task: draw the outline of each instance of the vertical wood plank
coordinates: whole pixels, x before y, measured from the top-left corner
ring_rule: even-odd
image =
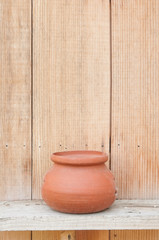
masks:
[[[31,131],[30,127],[31,123],[31,117],[30,110],[31,106],[30,102],[31,80],[30,76],[31,72],[31,67],[30,52],[31,48],[30,44],[31,28],[30,24],[31,20],[30,18],[31,10],[30,1],[24,0],[25,1],[15,0],[13,1],[8,0],[0,2],[0,71],[0,113],[1,111],[0,120],[0,160],[1,164],[0,173],[0,200],[29,199],[31,196],[31,156],[30,152],[31,138]]]
[[[10,232],[0,232],[0,240],[30,240],[31,238],[31,232],[27,231],[12,231]]]
[[[32,234],[32,239],[44,240],[48,239],[46,240],[75,240],[75,231],[33,231]]]
[[[50,160],[51,152],[58,151],[84,149],[93,149],[109,152],[109,129],[110,107],[110,49],[109,0],[86,0],[82,1],[70,0],[71,1],[60,0],[48,1],[39,0],[34,2],[33,7],[33,30],[33,48],[34,46],[33,61],[33,125],[33,199],[41,198],[41,185],[44,174],[52,164]],[[52,239],[56,239],[56,233],[45,232],[33,234],[33,239],[40,239],[38,234],[42,234],[42,239],[47,239],[46,234]],[[98,240],[98,235],[96,231],[97,237],[93,238]]]
[[[159,25],[159,0],[148,1],[142,0],[137,1],[131,0],[113,0],[112,3],[112,88],[112,144],[111,163],[112,169],[116,177],[116,181],[119,190],[118,195],[120,199],[125,198],[142,198],[155,199],[159,197],[159,107],[159,33],[158,29]]]
[[[76,231],[76,240],[93,240],[91,239],[100,240],[109,240],[109,231],[99,230],[101,231],[93,230],[86,230],[88,231],[82,230],[84,231]]]
[[[44,240],[48,239],[46,240],[93,240],[91,239],[98,240],[109,240],[109,231],[105,231],[101,230],[100,231],[94,230],[90,230],[86,231],[33,231],[32,235],[32,239]]]
[[[136,239],[143,240],[158,240],[159,238],[159,231],[157,230],[125,230],[127,231],[123,230],[114,230],[112,231],[111,232],[111,238],[109,239],[114,240],[138,240]]]
[[[118,197],[121,199],[129,198],[133,199],[144,198],[155,199],[159,197],[159,106],[159,57],[158,53],[159,49],[159,34],[158,30],[159,22],[159,0],[150,1],[140,0],[112,0],[111,11],[112,41],[112,125],[111,156],[111,167],[116,177],[116,183],[118,187]],[[159,235],[159,231],[111,231],[111,239],[118,239],[122,240],[127,239],[158,239]]]
[[[34,240],[38,239],[36,240],[60,240],[60,236],[61,232],[59,231],[33,231],[32,234],[32,239]]]
[[[75,232],[76,231],[61,231],[60,236],[60,240],[75,240],[76,239]]]
[[[31,112],[30,114],[31,105],[30,101],[31,97],[31,49],[30,41],[31,35],[31,6],[30,1],[26,0],[23,1],[19,0],[2,0],[0,3],[0,114],[0,165],[1,163],[0,172],[0,200],[30,199],[31,195],[31,146]],[[31,232],[0,232],[0,239],[7,240],[12,239],[13,240],[23,239],[27,240],[31,239]]]
[[[93,149],[109,152],[109,130],[110,86],[110,63],[109,4],[108,0],[89,0],[79,1],[73,0],[69,1],[61,0],[48,1],[39,0],[34,2],[33,7],[34,36],[33,45],[34,52],[33,55],[33,102],[34,102],[33,115],[33,198],[41,198],[41,185],[44,174],[52,164],[50,160],[50,156],[52,152],[57,151],[80,149]]]

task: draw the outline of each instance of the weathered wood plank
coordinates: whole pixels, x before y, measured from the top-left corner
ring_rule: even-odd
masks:
[[[0,200],[29,199],[31,195],[31,163],[30,165],[31,159],[30,149],[31,143],[31,131],[30,127],[31,123],[31,116],[30,112],[31,106],[30,102],[31,80],[30,74],[31,74],[31,58],[30,53],[31,49],[30,42],[31,32],[30,15],[31,9],[30,2],[26,0],[22,1],[17,0],[13,1],[5,0],[7,1],[1,1],[0,6],[0,63],[0,113],[1,111],[0,120],[0,160],[1,164],[0,171]]]
[[[25,230],[67,230],[90,230],[133,229],[159,229],[159,200],[117,200],[113,205],[113,206],[105,211],[93,214],[68,214],[60,213],[51,209],[41,200],[35,200],[31,201],[26,201],[0,202],[0,231]],[[98,236],[99,232],[94,232]],[[104,231],[101,235],[105,234]]]
[[[31,36],[31,5],[30,1],[26,0],[21,1],[17,0],[12,1],[8,0],[2,0],[0,3],[0,200],[29,199],[31,196],[31,143],[31,69],[31,46],[30,42]],[[5,232],[0,234],[0,239],[7,240],[12,239],[16,240],[21,239],[27,240],[31,239],[31,233],[27,232],[19,232],[15,233],[11,232]]]
[[[148,1],[142,0],[137,1],[131,0],[111,0],[111,4],[112,45],[112,119],[111,166],[116,178],[116,183],[118,186],[118,198],[145,199],[154,199],[159,198],[159,107],[159,53],[159,34],[158,30],[159,22],[159,0]],[[111,235],[111,239],[158,239],[158,232],[154,232],[142,231],[137,232],[131,231],[118,232],[113,238],[114,231]]]
[[[159,33],[158,29],[159,23],[159,0],[148,1],[142,0],[137,1],[131,0],[112,0],[112,88],[112,124],[111,163],[112,169],[116,177],[116,182],[119,188],[118,195],[119,199],[126,198],[136,199],[143,198],[155,199],[159,197],[159,107]]]
[[[41,185],[44,174],[51,165],[50,158],[50,154],[55,151],[91,149],[109,152],[109,124],[110,83],[110,63],[109,4],[109,0],[89,0],[79,1],[73,0],[69,1],[61,0],[47,1],[39,0],[34,2],[33,8],[34,22],[34,61],[33,65],[34,81],[33,93],[34,97],[33,148],[33,199],[41,198]],[[33,235],[34,240],[39,238]]]
[[[48,1],[39,0],[34,2],[33,10],[34,22],[34,55],[33,70],[34,76],[33,97],[34,101],[33,128],[33,199],[41,198],[41,185],[44,174],[51,165],[50,156],[52,152],[57,151],[84,149],[91,149],[109,152],[109,146],[110,90],[110,61],[109,6],[109,0],[88,0],[80,1],[72,0],[68,1],[62,0],[58,0]]]

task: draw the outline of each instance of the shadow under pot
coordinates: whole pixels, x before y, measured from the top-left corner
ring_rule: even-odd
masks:
[[[110,170],[106,167],[105,163],[108,159],[107,155],[101,152],[95,151],[69,151],[67,152],[57,152],[52,154],[51,159],[54,163],[52,168],[49,170],[45,176],[44,181],[42,188],[42,196],[47,205],[56,210],[61,212],[70,213],[87,213],[98,212],[103,210],[109,207],[115,200],[115,185],[114,178]]]

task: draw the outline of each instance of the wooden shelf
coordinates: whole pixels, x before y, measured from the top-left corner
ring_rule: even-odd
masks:
[[[159,200],[117,200],[110,208],[105,211],[99,213],[89,214],[67,214],[61,213],[54,211],[47,206],[43,201],[39,200],[27,200],[25,201],[10,201],[0,202],[0,231],[4,231],[33,230],[91,230],[126,229],[159,229]]]

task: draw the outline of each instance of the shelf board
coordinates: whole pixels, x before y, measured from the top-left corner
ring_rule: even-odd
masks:
[[[159,229],[159,200],[116,200],[114,204],[108,209],[104,211],[98,213],[88,214],[67,214],[54,211],[47,206],[42,200],[26,200],[22,201],[6,201],[0,202],[0,231],[6,231],[39,230],[101,230],[124,229]]]

